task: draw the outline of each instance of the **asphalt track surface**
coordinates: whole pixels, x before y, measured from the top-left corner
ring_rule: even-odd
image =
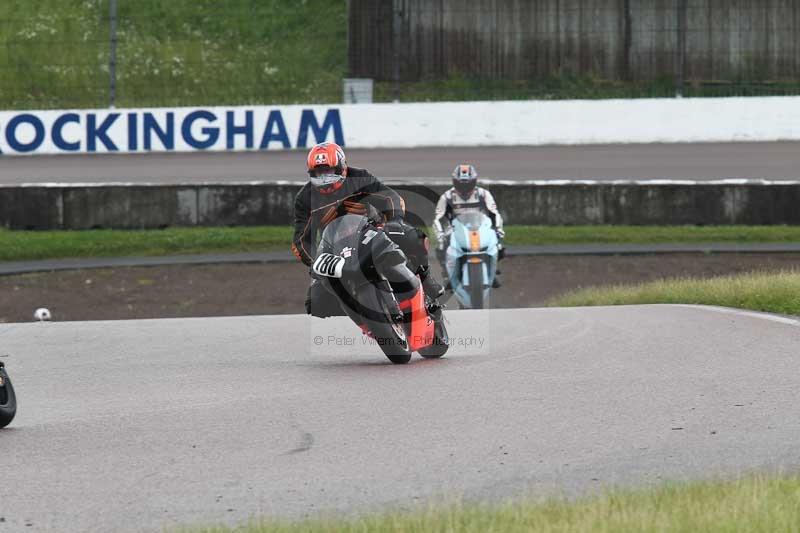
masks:
[[[722,309],[681,306],[632,307],[448,312],[454,347],[445,359],[392,366],[343,319],[315,320],[300,316],[19,324],[0,325],[4,359],[17,388],[20,407],[16,421],[0,432],[3,472],[0,489],[0,531],[155,531],[183,524],[236,524],[258,516],[298,517],[409,508],[458,497],[493,501],[528,493],[577,495],[612,486],[644,486],[664,481],[736,475],[754,470],[793,470],[800,464],[800,409],[797,404],[800,325],[792,319]],[[356,346],[337,345],[337,339],[353,338]]]
[[[413,178],[447,178],[458,162],[474,162],[484,178],[511,180],[555,179],[638,180],[661,179],[703,180],[737,178],[742,179],[800,179],[800,142],[773,142],[768,143],[733,143],[504,147],[385,149],[348,149],[348,161],[355,166],[367,167],[380,177],[404,179]],[[274,152],[107,155],[76,155],[0,157],[0,184],[57,182],[70,183],[95,182],[168,183],[270,180],[305,180],[305,151]]]

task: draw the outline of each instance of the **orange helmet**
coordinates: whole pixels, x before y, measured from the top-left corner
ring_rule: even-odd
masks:
[[[324,142],[316,145],[309,150],[307,157],[307,169],[311,182],[321,193],[326,194],[333,192],[341,187],[347,174],[347,167],[345,154],[342,148],[338,144],[329,142]]]

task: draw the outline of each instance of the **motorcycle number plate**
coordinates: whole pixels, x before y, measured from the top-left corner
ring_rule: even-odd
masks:
[[[318,256],[313,265],[312,268],[315,273],[319,275],[336,278],[341,278],[345,261],[344,257],[327,253],[323,253]]]

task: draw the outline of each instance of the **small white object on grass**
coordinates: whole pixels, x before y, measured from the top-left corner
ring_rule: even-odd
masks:
[[[39,321],[50,321],[52,317],[50,311],[46,308],[37,308],[34,314],[34,318]]]

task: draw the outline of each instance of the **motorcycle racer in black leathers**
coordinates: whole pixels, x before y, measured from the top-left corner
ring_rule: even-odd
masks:
[[[363,215],[373,220],[400,248],[407,257],[410,270],[419,275],[425,294],[434,300],[443,294],[443,288],[430,274],[427,237],[423,232],[403,221],[405,210],[402,198],[365,169],[347,166],[344,150],[336,143],[320,143],[311,148],[307,157],[307,167],[310,179],[296,195],[294,207],[294,234],[292,248],[294,255],[307,266],[311,266],[315,258],[318,235],[329,222],[346,213]],[[307,313],[317,317],[340,316],[344,315],[338,301],[317,282],[313,281],[309,289],[305,304]]]

